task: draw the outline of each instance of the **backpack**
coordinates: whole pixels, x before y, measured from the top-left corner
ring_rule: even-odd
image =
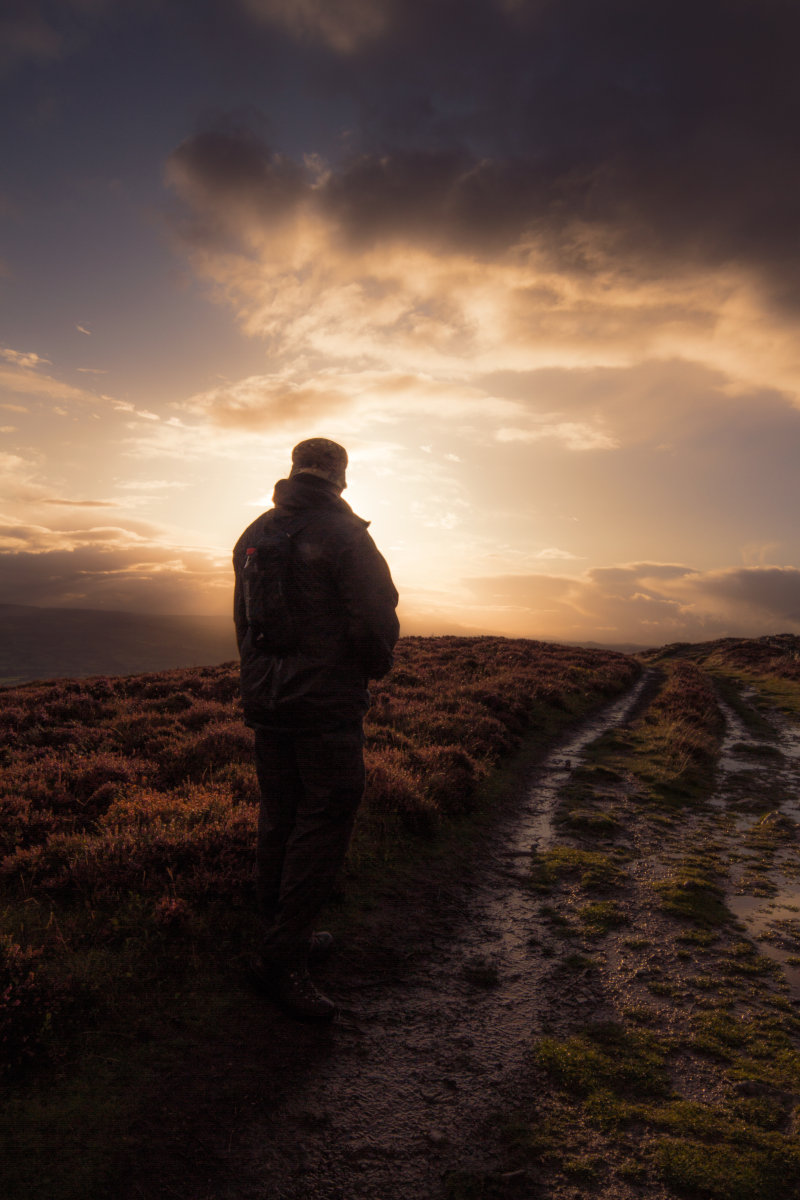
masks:
[[[294,537],[308,524],[310,518],[304,516],[299,519],[274,518],[263,526],[260,534],[252,546],[247,547],[242,575],[246,617],[254,644],[268,655],[285,656],[295,652],[298,643],[297,610],[293,586]]]

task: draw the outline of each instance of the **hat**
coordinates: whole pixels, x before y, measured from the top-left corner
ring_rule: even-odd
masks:
[[[342,487],[345,483],[345,474],[348,463],[348,455],[344,448],[333,441],[323,438],[312,438],[303,441],[294,447],[292,454],[292,463],[291,476],[304,472],[318,474]]]

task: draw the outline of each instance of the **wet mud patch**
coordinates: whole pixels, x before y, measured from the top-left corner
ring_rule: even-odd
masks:
[[[726,718],[726,735],[720,755],[718,781],[711,803],[725,818],[733,861],[725,902],[763,953],[781,966],[793,997],[800,998],[800,727],[773,707],[767,716],[774,736],[764,742],[729,705],[723,705]],[[753,689],[745,695],[753,700]]]
[[[741,828],[765,819],[765,811],[739,810],[728,785],[749,734],[739,721],[723,725],[709,709],[707,726],[721,760],[732,763],[703,794],[696,772],[685,772],[685,789],[662,783],[676,761],[663,727],[677,724],[675,701],[646,710],[635,727],[597,745],[590,756],[593,768],[611,766],[619,781],[598,770],[594,804],[614,811],[616,829],[598,846],[598,832],[570,821],[576,802],[575,781],[564,786],[554,822],[558,841],[537,857],[536,876],[550,922],[554,963],[541,1008],[542,1031],[535,1043],[535,1098],[519,1116],[528,1132],[528,1148],[544,1163],[548,1197],[570,1195],[575,1169],[586,1169],[585,1185],[605,1196],[625,1196],[632,1185],[640,1195],[755,1200],[772,1193],[793,1196],[800,1151],[791,1118],[800,1094],[800,1031],[784,962],[731,912],[738,870],[744,867],[778,887],[795,853],[786,813],[768,816],[751,846]],[[791,798],[793,781],[774,778],[789,756],[771,741],[747,757],[764,769],[758,785]],[[669,1088],[637,1097],[630,1083],[643,1068],[645,1050]],[[778,1093],[784,1098],[771,1136],[765,1132],[770,1119],[741,1098]],[[781,936],[788,946],[796,933],[782,907],[771,911],[773,947]],[[560,1135],[548,1149],[535,1134],[536,1127],[557,1126]],[[601,851],[607,862],[606,872],[585,870]],[[586,923],[586,912],[609,912],[613,920]],[[613,888],[602,891],[610,879],[609,865],[619,870]],[[592,793],[587,771],[577,790]],[[706,738],[702,750],[706,763],[711,742]]]
[[[357,929],[317,975],[341,1011],[329,1030],[302,1026],[243,992],[238,1030],[221,1021],[214,1069],[176,1096],[168,1085],[159,1091],[165,1133],[161,1143],[151,1123],[141,1133],[153,1153],[150,1170],[141,1162],[124,1196],[170,1195],[203,1200],[399,1200],[548,1194],[538,1166],[509,1160],[508,1114],[529,1100],[536,1076],[533,1045],[544,1029],[551,991],[562,1009],[560,1029],[597,1015],[602,1005],[594,966],[556,932],[531,881],[531,854],[550,845],[554,807],[561,790],[596,737],[620,722],[640,699],[643,682],[567,738],[538,768],[522,798],[513,795],[486,825],[481,843],[437,875],[421,870],[412,894],[398,890],[391,903],[364,913]],[[204,1135],[195,1160],[169,1158],[178,1143],[173,1131],[191,1126],[193,1112]]]
[[[159,1195],[206,1200],[467,1200],[504,1197],[551,1200],[711,1197],[715,1200],[784,1200],[782,1188],[756,1192],[724,1171],[736,1155],[760,1185],[786,1166],[791,1115],[800,1087],[800,1063],[792,1037],[791,997],[782,970],[729,911],[744,878],[767,879],[791,857],[781,829],[768,821],[750,843],[746,833],[767,814],[755,801],[791,758],[781,741],[760,739],[771,751],[743,752],[751,734],[731,721],[723,738],[723,762],[712,798],[683,800],[626,766],[631,724],[647,727],[648,701],[656,691],[654,672],[541,763],[522,798],[512,798],[498,821],[486,825],[478,850],[436,874],[420,870],[413,893],[398,891],[389,906],[374,908],[320,974],[321,983],[342,1012],[330,1030],[301,1026],[242,993],[237,1027],[221,1026],[212,1070],[195,1080],[195,1098],[161,1089],[166,1129],[175,1129],[180,1106],[185,1132],[195,1114],[204,1139],[194,1159],[169,1160],[176,1143],[165,1140],[150,1172],[139,1163],[125,1198]],[[768,915],[777,936],[793,938],[793,913],[773,908]],[[615,745],[602,741],[611,729],[620,733]],[[705,1178],[702,1164],[719,1158]]]

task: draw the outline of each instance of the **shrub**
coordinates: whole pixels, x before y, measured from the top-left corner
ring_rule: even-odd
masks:
[[[42,967],[41,950],[24,949],[7,936],[0,935],[0,1075],[12,1075],[33,1061],[51,1056],[56,1049],[59,1024],[79,999],[85,1001],[86,995],[69,976],[59,982],[46,974]]]

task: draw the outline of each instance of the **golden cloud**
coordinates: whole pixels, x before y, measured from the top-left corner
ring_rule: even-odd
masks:
[[[653,645],[673,641],[696,641],[728,636],[756,636],[769,629],[800,633],[800,569],[788,567],[734,568],[705,572],[680,564],[641,563],[592,569],[577,577],[536,574],[473,578],[465,581],[476,601],[471,609],[462,609],[462,620],[470,613],[477,622],[521,636],[577,640],[599,639],[603,641]]]
[[[0,602],[52,606],[93,607],[150,612],[203,614],[229,611],[232,585],[229,561],[206,551],[166,544],[145,532],[147,527],[116,526],[61,530],[41,525],[21,525],[0,521]]]
[[[460,154],[410,154],[361,159],[336,172],[314,159],[300,165],[272,152],[250,133],[233,131],[199,134],[174,151],[166,177],[183,204],[184,217],[177,233],[197,272],[210,279],[238,314],[245,331],[266,341],[284,361],[310,355],[320,361],[462,377],[502,370],[630,368],[646,360],[682,359],[704,364],[730,378],[778,387],[800,396],[796,318],[767,308],[753,273],[740,263],[711,264],[678,258],[656,270],[622,257],[602,230],[578,222],[569,236],[571,261],[552,246],[549,227],[538,230],[524,184],[490,179],[498,164],[471,164]]]

